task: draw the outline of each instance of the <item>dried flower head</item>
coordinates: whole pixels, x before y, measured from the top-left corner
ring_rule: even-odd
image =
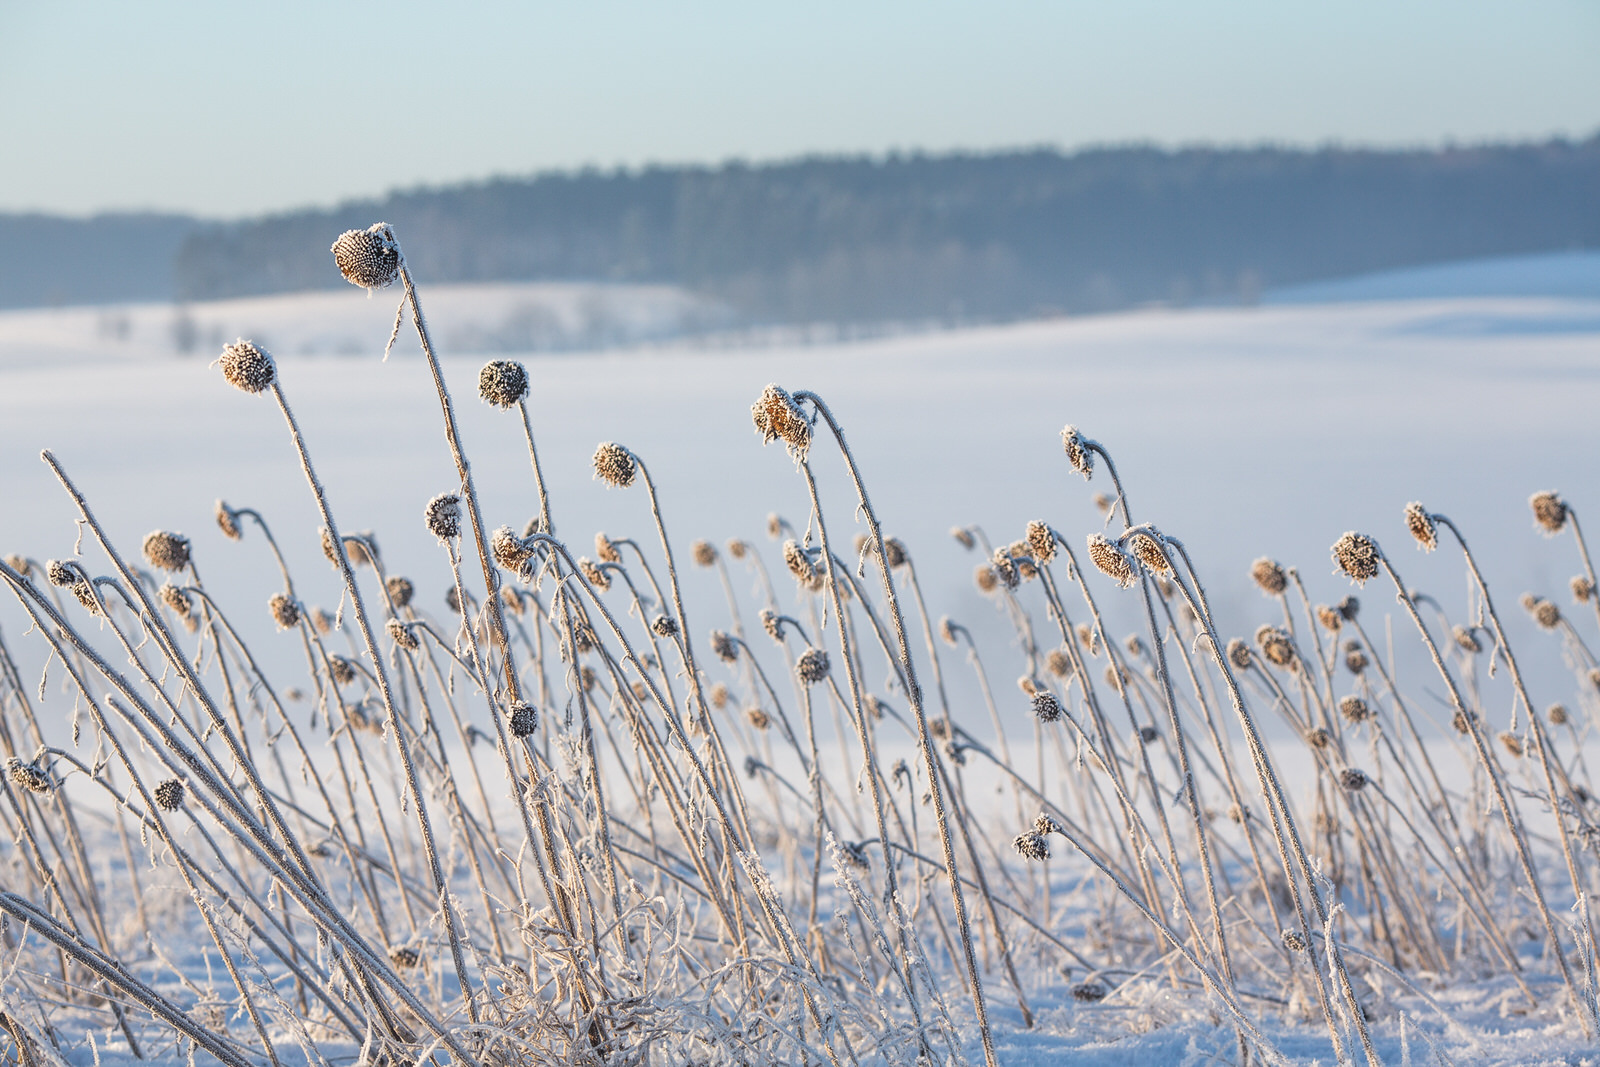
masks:
[[[603,592],[608,591],[611,585],[611,579],[605,569],[587,557],[580,557],[577,562],[579,571],[596,589]]]
[[[413,626],[404,622],[397,618],[390,617],[385,624],[387,633],[397,646],[403,649],[414,651],[420,648],[420,641]]]
[[[1520,759],[1524,754],[1524,745],[1522,739],[1514,733],[1507,731],[1499,734],[1498,739],[1511,757]]]
[[[1551,630],[1559,626],[1562,617],[1559,607],[1552,602],[1543,598],[1536,600],[1530,612],[1536,622],[1542,629]]]
[[[1032,706],[1033,713],[1039,721],[1046,723],[1057,721],[1064,712],[1056,696],[1047,690],[1040,689],[1033,695]]]
[[[1068,424],[1061,432],[1064,450],[1072,469],[1088,480],[1093,476],[1094,456],[1088,442],[1075,426]]]
[[[321,608],[313,608],[310,612],[311,621],[318,634],[325,636],[334,630],[336,621],[333,615]]]
[[[730,663],[737,662],[739,655],[738,644],[725,632],[720,630],[712,630],[710,636],[711,647],[714,653],[725,662]]]
[[[671,638],[676,636],[679,631],[679,627],[676,619],[666,614],[658,614],[651,624],[652,631],[657,635],[664,638]]]
[[[1060,648],[1050,650],[1046,657],[1046,669],[1054,676],[1058,678],[1065,678],[1073,673],[1073,667],[1071,659],[1067,652]]]
[[[169,778],[159,783],[153,791],[153,799],[157,807],[166,812],[174,812],[179,808],[183,801],[185,794],[185,787],[183,781],[177,778]]]
[[[759,613],[759,619],[765,632],[777,643],[783,643],[785,636],[783,617],[771,608],[763,608]]]
[[[1432,517],[1420,502],[1411,502],[1405,507],[1404,516],[1407,529],[1422,549],[1428,552],[1434,551],[1438,545],[1437,531]]]
[[[604,442],[598,446],[593,458],[595,477],[611,487],[624,488],[630,487],[637,476],[638,468],[636,457],[626,448],[613,442]]]
[[[993,567],[986,565],[981,565],[976,568],[974,574],[976,584],[982,593],[993,593],[999,586],[1000,580]]]
[[[1332,547],[1333,561],[1344,574],[1359,585],[1376,576],[1379,569],[1380,551],[1373,539],[1354,531],[1343,534]]]
[[[1315,615],[1320,625],[1325,629],[1331,632],[1337,632],[1342,628],[1343,618],[1337,609],[1328,606],[1324,604],[1318,604],[1315,608]]]
[[[1596,593],[1595,583],[1585,576],[1580,575],[1573,577],[1570,581],[1570,588],[1574,601],[1578,603],[1586,603],[1595,597]]]
[[[413,969],[420,965],[421,957],[417,949],[409,946],[399,946],[390,950],[389,955],[390,961],[397,969],[404,970]]]
[[[781,438],[792,456],[799,460],[805,456],[811,443],[812,429],[811,424],[789,393],[774,384],[769,384],[751,407],[751,413],[756,430],[761,436],[764,444]]]
[[[356,534],[341,536],[345,543],[348,557],[353,566],[376,566],[375,558],[378,552],[374,534],[370,531],[363,531]]]
[[[1127,669],[1108,662],[1104,674],[1107,684],[1120,690],[1128,685],[1131,681],[1131,675]]]
[[[1268,625],[1263,625],[1256,631],[1255,640],[1268,662],[1281,668],[1288,668],[1296,662],[1296,654],[1292,640],[1284,630]]]
[[[1469,733],[1471,724],[1475,718],[1458,710],[1453,716],[1452,721],[1453,728],[1460,734],[1465,735]]]
[[[968,528],[960,527],[953,527],[950,532],[951,536],[965,549],[970,550],[974,548],[976,543],[975,537]]]
[[[1482,652],[1482,646],[1475,632],[1475,628],[1469,628],[1457,625],[1453,627],[1452,636],[1456,645],[1464,651],[1475,654]]]
[[[763,708],[753,706],[745,710],[745,716],[748,723],[755,729],[765,731],[771,727],[771,717]]]
[[[334,681],[340,685],[348,685],[355,681],[357,672],[355,666],[349,659],[332,653],[329,657],[329,670]]]
[[[1083,1003],[1096,1003],[1103,1000],[1110,992],[1103,983],[1095,981],[1089,981],[1074,985],[1070,992],[1074,1000]]]
[[[998,579],[1009,589],[1014,589],[1019,585],[1021,578],[1018,566],[1010,553],[1009,547],[1001,547],[996,549],[991,561],[991,568]]]
[[[1128,539],[1129,553],[1148,571],[1157,576],[1174,574],[1174,570],[1170,560],[1161,544],[1156,538],[1141,532],[1133,535]],[[1162,595],[1170,595],[1164,591]]]
[[[218,360],[225,378],[231,385],[249,394],[257,394],[271,386],[276,379],[276,369],[274,359],[265,351],[249,341],[238,339],[235,343],[225,346]]]
[[[819,575],[808,550],[804,549],[793,538],[784,542],[782,550],[786,566],[798,581],[808,585],[817,581]]]
[[[717,562],[718,554],[716,547],[706,540],[701,539],[693,542],[691,549],[693,561],[701,567],[711,567]]]
[[[301,618],[301,610],[299,604],[287,594],[280,592],[272,595],[268,602],[269,613],[276,623],[279,630],[287,630],[297,627]]]
[[[1251,570],[1251,577],[1266,595],[1281,596],[1287,588],[1288,580],[1285,569],[1277,562],[1265,556],[1254,561]]]
[[[1354,768],[1346,768],[1339,774],[1339,784],[1345,791],[1356,792],[1366,787],[1369,781],[1368,776],[1361,770]]]
[[[512,735],[518,738],[525,738],[533,734],[537,728],[538,720],[537,709],[530,703],[520,700],[513,703],[510,708],[509,724]]]
[[[1359,724],[1367,721],[1375,717],[1373,711],[1364,699],[1355,695],[1348,695],[1341,699],[1338,706],[1341,714],[1347,721],[1353,724]]]
[[[890,569],[895,569],[906,565],[909,561],[908,554],[903,543],[898,538],[885,538],[884,543],[884,559]]]
[[[1136,582],[1137,574],[1131,560],[1117,545],[1098,532],[1088,536],[1088,554],[1091,561],[1102,573],[1115,580],[1121,588],[1130,588]]]
[[[529,377],[525,367],[520,362],[505,360],[496,360],[487,363],[481,368],[478,383],[480,397],[489,404],[507,410],[525,399],[529,391]]]
[[[724,710],[732,697],[727,685],[722,682],[718,682],[711,686],[708,692],[708,696],[711,706],[717,710]]]
[[[1102,492],[1096,492],[1092,498],[1092,502],[1099,513],[1109,516],[1115,503],[1115,499],[1111,496]]]
[[[502,525],[491,534],[490,541],[491,554],[499,565],[517,573],[522,573],[534,554],[534,546],[518,536],[510,526]]]
[[[826,651],[816,648],[808,648],[800,657],[796,664],[796,674],[800,681],[808,686],[818,684],[827,678],[831,669],[830,659]]]
[[[595,536],[595,546],[596,554],[600,561],[607,563],[620,564],[622,560],[620,551],[614,542],[603,532],[597,532]]]
[[[1547,711],[1547,717],[1552,724],[1557,726],[1564,725],[1569,721],[1569,713],[1566,707],[1561,704],[1557,703],[1551,705]]]
[[[1328,730],[1322,727],[1314,727],[1306,733],[1305,740],[1309,747],[1316,750],[1325,750],[1330,746],[1332,739]]]
[[[242,539],[242,529],[238,521],[239,513],[232,509],[222,500],[218,499],[215,503],[215,517],[217,525],[223,534],[231,540],[238,541]]]
[[[501,587],[499,593],[503,609],[519,617],[524,615],[527,610],[527,604],[522,593],[513,586],[508,584]]]
[[[388,595],[395,608],[400,609],[409,605],[415,594],[414,584],[408,578],[396,575],[387,578],[385,584]]]
[[[726,548],[730,556],[736,560],[744,560],[751,550],[749,543],[737,538],[731,538],[726,543]]]
[[[1346,651],[1345,662],[1348,669],[1355,674],[1361,674],[1369,664],[1369,660],[1362,646],[1357,642],[1352,640],[1346,643]]]
[[[351,284],[370,289],[384,288],[393,283],[399,275],[401,260],[400,250],[387,223],[377,223],[365,230],[349,230],[338,236],[331,249],[340,272]]]
[[[1129,656],[1136,659],[1145,655],[1145,647],[1139,635],[1131,633],[1125,638],[1124,647]]]
[[[163,584],[157,591],[158,598],[178,615],[184,617],[188,616],[193,609],[193,601],[189,594],[182,589],[168,582]]]
[[[1033,520],[1027,524],[1025,536],[1029,551],[1034,560],[1041,564],[1046,564],[1052,561],[1056,554],[1057,549],[1054,532],[1046,523],[1040,520]]]
[[[1292,952],[1305,952],[1309,946],[1303,933],[1298,930],[1285,928],[1280,934],[1280,940],[1285,947]]]
[[[869,857],[863,842],[852,842],[838,841],[840,859],[848,866],[859,871],[870,871],[870,864]]]
[[[153,566],[161,570],[170,571],[180,570],[189,564],[191,555],[189,539],[179,534],[166,531],[153,531],[144,538],[142,549],[146,560]]]
[[[461,529],[461,499],[456,493],[441,493],[432,498],[425,507],[424,517],[426,526],[431,533],[443,543],[459,537]]]
[[[1029,860],[1042,861],[1048,859],[1050,855],[1048,841],[1044,835],[1034,830],[1030,830],[1016,836],[1013,843],[1016,850],[1022,857]]]
[[[1529,501],[1536,523],[1549,536],[1556,535],[1564,529],[1568,516],[1568,506],[1555,491],[1542,491],[1534,494]]]
[[[8,779],[16,787],[37,794],[48,794],[55,784],[49,773],[37,762],[24,762],[16,757],[9,757],[6,766]]]

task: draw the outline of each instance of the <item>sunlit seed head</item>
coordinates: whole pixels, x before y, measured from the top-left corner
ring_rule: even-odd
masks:
[[[237,541],[242,539],[242,529],[238,520],[238,513],[231,509],[223,500],[219,499],[215,502],[215,517],[218,527],[224,535],[231,540]]]
[[[279,630],[286,630],[294,628],[299,624],[301,617],[301,608],[292,598],[283,592],[275,593],[269,598],[268,605],[269,613],[275,622]]]
[[[679,631],[677,620],[667,614],[658,614],[651,624],[651,629],[657,635],[664,638],[671,638],[676,636]]]
[[[1236,669],[1245,670],[1251,668],[1253,658],[1250,648],[1242,639],[1234,638],[1228,642],[1226,652],[1228,659]]]
[[[1099,635],[1095,627],[1088,623],[1078,623],[1074,631],[1080,645],[1089,656],[1094,657],[1099,655]]]
[[[1569,513],[1567,506],[1558,493],[1551,491],[1542,491],[1532,495],[1529,502],[1537,525],[1549,536],[1556,535],[1564,529]]]
[[[958,642],[958,635],[959,626],[948,616],[942,616],[939,625],[939,632],[942,640],[948,645],[955,646]]]
[[[1264,624],[1256,631],[1255,640],[1264,658],[1270,663],[1281,668],[1287,668],[1296,662],[1296,653],[1291,638],[1283,629]]]
[[[1353,530],[1341,536],[1332,547],[1332,557],[1339,570],[1359,585],[1376,576],[1379,569],[1380,552],[1376,543],[1370,538]]]
[[[1536,601],[1530,612],[1536,623],[1543,629],[1552,630],[1559,626],[1562,618],[1559,607],[1552,602],[1541,598]]]
[[[1519,597],[1519,604],[1525,611],[1532,612],[1539,599],[1533,593],[1524,591]]]
[[[809,686],[819,684],[827,678],[831,669],[830,659],[826,651],[816,648],[809,648],[801,656],[796,664],[796,675],[802,683]]]
[[[1286,571],[1278,562],[1266,557],[1261,557],[1254,561],[1251,570],[1251,577],[1265,594],[1273,596],[1282,595],[1287,588],[1288,582]]]
[[[1569,721],[1569,713],[1567,708],[1561,704],[1557,703],[1551,705],[1547,711],[1547,717],[1552,724],[1557,726],[1564,725]]]
[[[71,587],[71,591],[82,607],[92,615],[100,616],[102,612],[102,606],[98,599],[92,582],[86,579],[75,582]]]
[[[519,574],[534,554],[534,545],[530,544],[517,535],[511,527],[503,525],[495,530],[490,537],[491,554],[499,565]]]
[[[390,961],[397,970],[409,970],[414,969],[420,965],[421,957],[417,949],[409,946],[399,946],[390,950],[389,955]]]
[[[993,593],[999,586],[1000,580],[993,567],[985,564],[977,567],[974,572],[975,582],[980,591],[984,593]]]
[[[1040,690],[1034,694],[1032,702],[1032,709],[1035,716],[1040,722],[1048,723],[1056,721],[1062,716],[1063,710],[1056,696],[1047,690]]]
[[[1040,520],[1033,520],[1027,524],[1025,536],[1030,554],[1037,563],[1047,564],[1054,559],[1057,549],[1054,532],[1046,523]]]
[[[529,391],[529,377],[525,367],[520,362],[505,360],[497,360],[486,363],[480,370],[478,386],[481,399],[498,408],[509,409],[525,399]]]
[[[1331,632],[1337,632],[1342,628],[1343,618],[1337,610],[1324,604],[1317,604],[1315,610],[1315,615],[1320,625],[1325,629]]]
[[[383,288],[393,283],[399,275],[401,261],[400,250],[387,224],[378,223],[364,230],[350,230],[341,234],[332,245],[331,250],[341,273],[351,284],[369,289]]]
[[[310,611],[309,616],[314,628],[319,635],[326,636],[334,630],[336,621],[332,614],[321,608],[314,608]]]
[[[1153,537],[1141,532],[1130,537],[1128,541],[1129,552],[1148,572],[1158,576],[1174,574],[1170,559],[1160,543]]]
[[[1498,739],[1509,755],[1513,758],[1521,758],[1524,754],[1524,745],[1522,739],[1514,733],[1506,731],[1498,734]]]
[[[235,387],[249,394],[257,394],[271,386],[276,379],[276,368],[274,360],[267,352],[249,341],[239,339],[235,343],[225,346],[218,362],[226,380]]]
[[[1050,854],[1048,842],[1045,836],[1034,830],[1030,830],[1018,835],[1014,839],[1014,846],[1019,855],[1028,860],[1041,861],[1048,859]]]
[[[1573,576],[1569,584],[1574,601],[1578,603],[1587,603],[1596,596],[1596,584],[1584,575]]]
[[[1474,630],[1460,625],[1453,626],[1452,636],[1456,645],[1464,651],[1475,654],[1482,652],[1482,646]]]
[[[152,792],[153,799],[157,807],[166,812],[175,812],[181,805],[185,795],[185,785],[179,778],[169,778],[159,783]]]
[[[1073,667],[1071,659],[1067,652],[1060,648],[1050,650],[1046,657],[1046,667],[1050,674],[1058,678],[1065,678],[1073,673]]]
[[[329,670],[334,681],[340,685],[348,685],[355,681],[357,673],[354,664],[346,658],[335,654],[329,656]]]
[[[518,700],[510,706],[509,724],[512,735],[518,738],[525,738],[533,734],[537,728],[538,720],[537,709],[530,703]]]
[[[1438,545],[1437,531],[1432,517],[1420,502],[1411,502],[1405,507],[1404,518],[1408,531],[1422,549],[1428,552],[1434,551]]]
[[[712,630],[710,636],[711,649],[724,662],[733,663],[739,659],[739,648],[735,641],[726,632],[719,630]]]
[[[193,600],[187,592],[169,582],[162,585],[157,592],[158,596],[173,612],[181,617],[187,617],[193,609]]]
[[[691,549],[692,558],[697,565],[708,568],[715,565],[718,559],[718,553],[716,547],[709,541],[702,539],[693,542]]]
[[[792,456],[800,460],[807,454],[812,438],[811,424],[789,393],[774,384],[769,384],[751,407],[752,421],[764,444],[781,439]]]
[[[964,548],[970,550],[974,548],[976,540],[973,534],[967,529],[963,527],[953,527],[950,532],[951,536]]]
[[[766,523],[766,527],[769,538],[775,540],[782,536],[786,525],[785,521],[776,513],[769,513]]]
[[[1339,711],[1345,720],[1353,724],[1358,724],[1368,721],[1374,717],[1372,710],[1365,700],[1361,697],[1356,695],[1349,695],[1342,698],[1339,702]]]
[[[7,777],[13,786],[35,794],[48,794],[54,787],[54,782],[50,774],[37,762],[25,762],[13,756],[9,758],[6,765]]]
[[[1089,534],[1087,551],[1090,560],[1102,573],[1116,581],[1121,588],[1130,588],[1137,579],[1137,573],[1129,557],[1115,544],[1100,533]]]
[[[1283,945],[1291,952],[1306,952],[1308,944],[1304,935],[1301,931],[1287,928],[1280,932],[1280,939]]]
[[[784,541],[782,550],[785,564],[795,578],[802,583],[809,584],[815,582],[818,577],[818,573],[809,553],[792,539]]]
[[[759,613],[759,619],[765,632],[776,642],[781,644],[784,640],[785,634],[782,618],[777,612],[770,608],[763,608]]]
[[[1469,733],[1472,720],[1468,715],[1460,711],[1456,711],[1452,719],[1452,727],[1460,734],[1465,735]]]
[[[1108,663],[1104,675],[1107,684],[1120,690],[1128,685],[1131,680],[1131,675],[1126,669],[1116,665]]]
[[[1075,426],[1068,424],[1061,432],[1064,451],[1073,470],[1080,474],[1087,480],[1093,476],[1094,456],[1085,439]]]
[[[611,487],[624,488],[630,487],[637,477],[638,467],[636,457],[626,448],[613,442],[603,442],[597,448],[593,457],[594,477]]]
[[[386,631],[395,644],[400,648],[413,651],[420,648],[420,641],[413,626],[391,616],[386,623]]]
[[[166,531],[153,531],[144,538],[142,549],[144,557],[152,566],[164,571],[177,571],[187,566],[191,560],[190,540],[182,535]]]
[[[1009,589],[1016,589],[1022,579],[1017,563],[1011,555],[1009,546],[996,549],[991,561],[992,570],[998,579]]]
[[[411,580],[403,576],[395,575],[387,578],[385,584],[389,597],[397,610],[407,607],[411,602],[415,593],[415,588]]]
[[[459,495],[447,492],[439,494],[430,500],[425,507],[424,515],[426,528],[441,542],[447,542],[460,536],[461,528],[461,499]]]

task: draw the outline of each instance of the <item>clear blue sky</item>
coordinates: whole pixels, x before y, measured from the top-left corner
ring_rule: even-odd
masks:
[[[392,188],[576,166],[779,158],[798,154],[1127,142],[1427,144],[1589,135],[1600,129],[1600,3],[1595,0],[1322,0],[1226,0],[1066,2],[700,2],[479,3],[121,0],[0,0],[0,208],[74,212],[151,206],[226,217],[381,193]]]

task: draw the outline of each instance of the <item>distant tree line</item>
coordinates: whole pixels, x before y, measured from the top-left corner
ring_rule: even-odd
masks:
[[[192,225],[171,257],[172,295],[188,301],[341,285],[326,249],[337,232],[383,219],[395,225],[417,277],[427,281],[581,279],[675,283],[721,298],[754,322],[864,321],[890,319],[973,320],[1108,309],[1136,304],[1249,301],[1264,287],[1460,258],[1600,247],[1600,140],[1426,150],[1144,148],[807,159],[761,165],[690,166],[560,173],[398,193],[383,198],[232,223]]]

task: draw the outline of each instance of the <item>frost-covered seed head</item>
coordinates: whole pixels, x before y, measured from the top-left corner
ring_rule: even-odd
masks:
[[[733,663],[737,661],[739,657],[738,645],[726,632],[719,630],[712,630],[710,636],[710,641],[713,652],[724,662]]]
[[[215,516],[218,527],[225,536],[231,540],[237,541],[242,539],[242,529],[238,521],[238,514],[219,498],[215,504]]]
[[[711,686],[708,692],[708,697],[712,707],[719,711],[726,708],[731,696],[728,686],[722,682],[718,682]]]
[[[1089,656],[1094,657],[1099,655],[1099,649],[1100,645],[1098,633],[1095,627],[1085,622],[1077,624],[1074,631],[1080,645]]]
[[[326,559],[335,567],[339,566],[340,560],[330,531],[325,527],[319,527],[319,536],[321,549]]]
[[[678,622],[672,617],[665,614],[658,614],[651,624],[651,629],[657,635],[664,638],[671,638],[676,636],[679,631]]]
[[[751,407],[753,423],[764,444],[781,438],[792,456],[797,459],[803,458],[809,449],[812,436],[811,424],[789,393],[774,384],[769,384]]]
[[[1254,561],[1251,570],[1252,578],[1265,594],[1273,596],[1281,595],[1285,592],[1288,582],[1286,571],[1279,563],[1267,557],[1261,557]]]
[[[1045,836],[1055,833],[1063,833],[1063,827],[1047,813],[1041,812],[1036,818],[1034,825],[1035,832]]]
[[[1359,724],[1373,718],[1373,712],[1364,699],[1356,695],[1348,695],[1341,699],[1338,706],[1341,714],[1347,721],[1353,724]]]
[[[1069,424],[1061,432],[1064,451],[1073,470],[1080,474],[1087,480],[1093,476],[1094,456],[1085,439],[1076,427]]]
[[[48,794],[52,789],[54,783],[49,773],[37,762],[24,762],[12,756],[7,762],[7,776],[13,786],[35,794]]]
[[[185,785],[179,778],[169,778],[159,783],[153,791],[153,799],[157,807],[166,812],[174,812],[179,808],[183,801],[185,794]]]
[[[1331,736],[1327,729],[1320,727],[1314,727],[1305,734],[1306,743],[1315,750],[1326,750],[1331,743]]]
[[[1342,628],[1343,618],[1336,609],[1323,604],[1318,604],[1315,608],[1315,615],[1320,625],[1328,631],[1336,633]]]
[[[1073,673],[1073,667],[1071,659],[1067,652],[1060,648],[1050,650],[1046,657],[1046,667],[1050,674],[1058,678],[1065,678]]]
[[[1048,859],[1050,855],[1048,841],[1044,835],[1034,830],[1030,830],[1016,836],[1013,843],[1016,850],[1022,857],[1029,860],[1040,861]]]
[[[635,456],[626,448],[613,442],[604,442],[598,446],[593,458],[595,477],[611,487],[626,488],[632,485],[637,475],[638,468]]]
[[[818,684],[827,678],[831,669],[830,659],[826,651],[816,648],[809,648],[801,656],[796,664],[796,674],[800,681],[808,686]]]
[[[1137,574],[1131,561],[1121,549],[1102,534],[1097,533],[1089,535],[1087,549],[1090,560],[1102,573],[1115,580],[1121,588],[1130,588],[1136,580]]]
[[[785,637],[783,621],[781,616],[770,608],[762,608],[759,614],[759,619],[765,632],[777,643],[782,643]]]
[[[330,655],[329,660],[330,673],[335,682],[341,685],[348,685],[355,681],[357,672],[352,662],[346,658],[338,655]]]
[[[396,575],[387,578],[385,584],[389,596],[395,608],[400,609],[404,608],[410,604],[415,594],[415,587],[409,578]]]
[[[749,544],[741,539],[734,538],[726,541],[726,548],[730,556],[736,560],[744,560],[752,548]]]
[[[1109,992],[1105,985],[1095,980],[1074,985],[1070,991],[1073,999],[1082,1003],[1096,1003],[1104,999]]]
[[[1428,552],[1434,551],[1438,545],[1437,531],[1432,517],[1420,502],[1411,502],[1405,507],[1404,516],[1407,529],[1422,549]]]
[[[765,710],[759,707],[752,707],[745,710],[745,718],[754,729],[765,731],[771,727],[771,717]]]
[[[1354,768],[1347,768],[1340,772],[1339,778],[1340,786],[1347,791],[1356,792],[1366,787],[1369,781],[1368,776],[1361,770]]]
[[[953,527],[950,532],[952,537],[965,549],[970,550],[975,547],[976,541],[974,535],[967,529],[963,527]]]
[[[693,542],[691,549],[692,557],[695,563],[702,567],[711,567],[717,562],[718,554],[716,547],[706,540],[701,539]]]
[[[1250,648],[1242,639],[1234,638],[1229,641],[1226,650],[1227,657],[1234,667],[1239,670],[1248,670],[1252,664],[1252,656]]]
[[[478,381],[480,397],[489,404],[504,409],[509,409],[525,399],[529,391],[529,377],[525,367],[517,361],[496,360],[487,363],[481,368]]]
[[[600,561],[608,563],[620,564],[622,560],[620,551],[614,542],[603,532],[598,532],[595,536],[595,546],[596,554]]]
[[[1596,593],[1595,583],[1585,576],[1580,575],[1573,577],[1570,581],[1570,588],[1574,601],[1578,603],[1586,603],[1595,597]]]
[[[1046,564],[1052,561],[1056,554],[1057,548],[1053,531],[1046,523],[1040,520],[1033,520],[1027,524],[1025,537],[1030,554],[1037,563]]]
[[[267,352],[249,341],[239,339],[235,343],[225,346],[219,360],[220,366],[226,380],[235,387],[249,394],[258,394],[272,385],[276,379],[276,369],[274,360]]]
[[[59,587],[70,587],[82,579],[82,569],[78,564],[68,561],[52,560],[47,561],[46,568],[46,576],[50,584]]]
[[[416,634],[413,626],[403,622],[399,619],[391,617],[386,621],[386,630],[388,634],[398,647],[408,650],[417,650],[420,646],[420,641]]]
[[[1159,576],[1173,574],[1173,569],[1170,559],[1157,539],[1141,532],[1134,535],[1128,540],[1129,553],[1150,573]]]
[[[994,592],[999,587],[999,579],[993,567],[986,565],[980,565],[975,570],[975,581],[978,588],[986,594]]]
[[[1359,585],[1376,576],[1379,569],[1380,552],[1377,544],[1370,538],[1353,530],[1341,536],[1332,547],[1333,560],[1341,572]]]
[[[1353,595],[1344,596],[1335,608],[1343,621],[1353,621],[1357,618],[1360,608],[1359,599]]]
[[[1452,636],[1457,646],[1467,652],[1476,654],[1482,652],[1482,646],[1473,629],[1467,628],[1457,624],[1453,629]]]
[[[792,538],[784,542],[782,550],[786,566],[798,581],[808,585],[817,581],[818,573],[809,553],[798,545]]]
[[[526,542],[516,534],[511,527],[503,525],[493,532],[490,539],[490,547],[493,557],[500,566],[515,572],[521,572],[534,553],[534,546]]]
[[[1514,758],[1521,758],[1524,754],[1524,745],[1522,739],[1512,732],[1506,731],[1499,734],[1499,740],[1510,756]]]
[[[863,844],[859,842],[839,842],[840,857],[846,865],[860,871],[870,870],[870,863],[868,855]]]
[[[461,499],[456,493],[441,493],[430,500],[426,506],[424,515],[426,527],[440,542],[447,542],[458,537],[461,531]]]
[[[1351,673],[1359,675],[1364,671],[1369,664],[1369,660],[1362,646],[1356,642],[1352,641],[1347,643],[1345,661],[1347,668]]]
[[[896,538],[887,538],[884,542],[884,553],[885,561],[891,570],[908,564],[908,555],[902,542]]]
[[[1560,624],[1562,616],[1558,606],[1546,599],[1537,599],[1530,612],[1538,625],[1542,628],[1548,630],[1554,629]]]
[[[1306,939],[1301,931],[1293,929],[1284,929],[1280,934],[1280,938],[1283,945],[1292,952],[1306,952],[1308,945]]]
[[[1552,724],[1558,726],[1566,724],[1569,720],[1569,713],[1567,709],[1564,705],[1558,703],[1550,706],[1547,712],[1547,717]]]
[[[420,954],[415,948],[407,946],[400,946],[390,950],[389,957],[391,962],[397,969],[408,970],[416,968],[420,963]]]
[[[369,289],[383,288],[393,283],[399,275],[401,258],[399,248],[387,223],[377,223],[365,230],[349,230],[338,236],[331,249],[340,272],[351,284]]]
[[[301,616],[300,606],[289,596],[282,592],[271,595],[268,604],[269,612],[280,630],[294,629],[299,623]]]
[[[991,561],[992,570],[998,579],[1009,589],[1014,589],[1019,585],[1021,578],[1017,564],[1011,555],[1008,547],[1001,547],[996,549]]]
[[[153,566],[164,571],[177,571],[187,566],[191,560],[190,540],[179,534],[166,531],[153,531],[144,538],[142,548],[144,557]]]
[[[535,732],[538,722],[538,716],[536,708],[530,703],[523,701],[517,701],[510,707],[510,729],[513,736],[519,738],[526,738]]]
[[[1534,494],[1529,501],[1536,523],[1547,535],[1554,536],[1564,529],[1568,516],[1568,507],[1557,492],[1549,491],[1542,491]]]
[[[1264,624],[1256,632],[1255,639],[1264,657],[1270,663],[1281,668],[1289,667],[1296,661],[1296,654],[1291,638],[1283,629]]]
[[[192,598],[182,589],[173,585],[169,582],[162,585],[158,590],[158,597],[175,613],[180,616],[188,616],[193,608]]]
[[[1467,714],[1457,711],[1454,715],[1452,721],[1453,728],[1460,734],[1465,735],[1469,733],[1470,727],[1472,720]]]
[[[1057,698],[1050,691],[1041,689],[1034,694],[1032,704],[1033,713],[1040,722],[1048,723],[1056,721],[1062,716],[1063,710]]]
[[[75,582],[71,587],[71,591],[82,607],[92,615],[99,616],[102,612],[102,608],[99,602],[92,582],[86,579]]]

